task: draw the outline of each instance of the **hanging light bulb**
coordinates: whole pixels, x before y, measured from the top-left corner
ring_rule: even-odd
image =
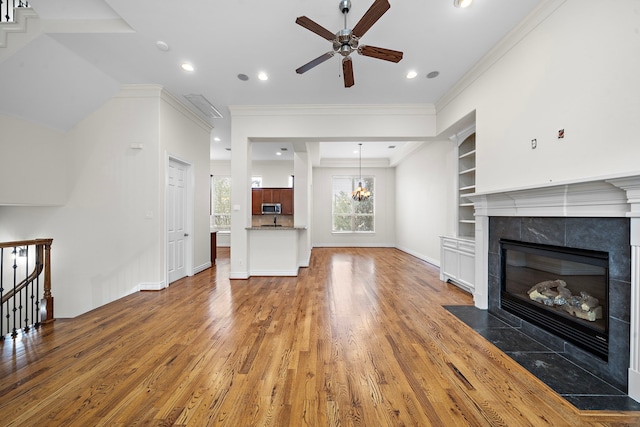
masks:
[[[359,183],[357,187],[351,194],[352,198],[357,201],[367,200],[371,195],[370,191],[365,188],[362,183],[363,182],[362,175],[362,143],[359,143],[360,148],[359,161]]]

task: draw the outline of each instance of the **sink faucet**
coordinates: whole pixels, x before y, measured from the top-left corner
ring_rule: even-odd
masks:
[[[277,224],[277,217],[278,216],[274,215],[274,220],[273,222],[275,227]]]

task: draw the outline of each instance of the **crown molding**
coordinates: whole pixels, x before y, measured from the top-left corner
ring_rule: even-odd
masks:
[[[233,105],[228,107],[232,116],[238,117],[245,116],[333,116],[356,115],[379,116],[389,116],[393,115],[406,116],[414,115],[435,116],[436,110],[434,104],[409,104],[385,105],[381,104],[367,105],[335,105],[327,104],[325,105]]]
[[[504,37],[477,63],[444,95],[435,104],[437,111],[441,111],[495,64],[514,47],[520,43],[528,34],[536,28],[566,2],[566,0],[543,0],[529,15]]]

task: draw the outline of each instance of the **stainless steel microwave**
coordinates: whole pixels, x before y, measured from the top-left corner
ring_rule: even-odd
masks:
[[[263,215],[270,214],[281,214],[281,204],[279,203],[263,203],[261,208],[262,212]]]

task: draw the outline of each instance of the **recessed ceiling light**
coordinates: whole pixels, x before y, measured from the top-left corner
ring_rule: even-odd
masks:
[[[219,142],[222,140],[218,137],[214,137],[213,139],[215,142]]]
[[[191,72],[194,71],[194,68],[192,64],[188,63],[182,63],[181,66],[181,68],[185,71]]]
[[[454,6],[458,8],[465,8],[470,6],[471,5],[473,0],[454,0]]]
[[[238,74],[237,77],[239,80],[244,81],[248,81],[249,79],[249,77],[245,74]]]
[[[434,78],[439,76],[439,71],[433,71],[429,73],[428,73],[426,77],[430,79]]]
[[[166,42],[162,41],[157,41],[156,44],[157,48],[162,51],[167,51],[170,49],[168,44]]]
[[[412,79],[416,77],[417,76],[417,72],[412,70],[413,71],[409,71],[406,75],[407,80],[408,79]]]
[[[260,72],[258,75],[258,79],[264,81],[268,80],[268,78],[269,78],[267,74],[263,72]]]
[[[278,156],[281,156],[283,154],[280,152],[276,152],[277,157]]]

